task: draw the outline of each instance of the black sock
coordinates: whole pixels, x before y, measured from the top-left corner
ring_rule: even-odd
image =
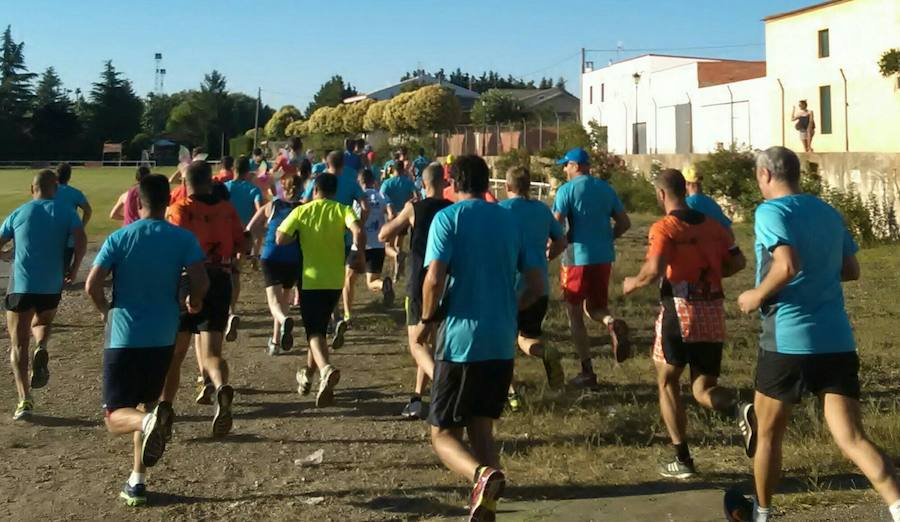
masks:
[[[584,359],[581,361],[582,373],[588,374],[592,374],[594,373],[591,359]]]
[[[412,395],[410,401],[411,402],[420,402],[421,400],[421,396],[419,395]]]
[[[675,451],[677,460],[684,463],[690,462],[691,460],[688,444],[685,442],[678,444],[674,444]]]

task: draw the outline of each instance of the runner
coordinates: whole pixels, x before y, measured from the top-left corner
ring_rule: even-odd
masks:
[[[433,346],[426,346],[418,342],[418,326],[421,320],[422,298],[422,286],[428,269],[424,265],[429,230],[434,217],[438,212],[452,204],[441,196],[444,188],[443,167],[438,163],[431,163],[423,172],[423,182],[427,197],[419,201],[407,202],[400,214],[383,226],[378,238],[386,243],[406,230],[411,229],[410,245],[405,306],[407,321],[406,321],[410,351],[416,364],[416,377],[414,394],[401,412],[402,418],[427,419],[427,412],[421,400],[427,383],[433,378],[434,363]]]
[[[252,175],[248,158],[241,156],[237,163],[237,178],[226,182],[224,186],[228,189],[230,203],[234,206],[242,226],[245,230],[245,240],[248,247],[246,251],[238,251],[237,262],[232,267],[232,290],[229,316],[225,336],[225,340],[229,342],[236,342],[240,320],[236,307],[241,290],[240,277],[240,271],[251,251],[250,246],[252,239],[248,226],[253,216],[265,202],[259,189],[251,182]]]
[[[597,378],[592,366],[584,315],[604,324],[609,331],[613,354],[617,362],[625,361],[630,355],[629,329],[625,322],[611,316],[608,305],[608,290],[612,264],[615,259],[614,240],[622,236],[630,227],[630,221],[615,191],[604,181],[590,175],[590,157],[583,148],[573,148],[557,164],[562,165],[569,181],[558,189],[553,207],[554,216],[567,230],[568,248],[562,261],[561,274],[562,291],[574,344],[581,363],[581,371],[570,383],[579,387],[596,387]]]
[[[702,177],[696,171],[692,165],[684,170],[683,176],[686,182],[687,195],[685,202],[689,208],[700,212],[721,224],[729,232],[733,241],[734,237],[732,229],[732,221],[725,215],[720,206],[714,199],[703,193],[702,188]]]
[[[229,318],[228,308],[231,298],[231,268],[238,252],[245,251],[247,245],[239,217],[231,204],[216,197],[212,192],[211,166],[204,161],[193,161],[188,168],[186,176],[188,192],[187,198],[169,207],[167,217],[170,223],[192,231],[206,254],[205,264],[210,285],[199,314],[182,314],[173,355],[162,396],[163,401],[172,403],[178,390],[181,367],[193,334],[198,334],[197,349],[202,355],[200,363],[204,380],[197,398],[198,404],[215,404],[215,411],[212,424],[212,437],[223,437],[232,427],[232,406],[234,391],[228,383],[229,368],[222,354],[223,335]]]
[[[383,182],[380,189],[381,193],[387,198],[391,211],[395,214],[399,213],[408,201],[413,200],[417,197],[417,189],[414,183],[405,170],[405,162],[398,160],[392,164],[390,171],[392,172],[391,177]],[[386,245],[386,254],[394,261],[393,280],[397,281],[404,268],[405,256],[402,247],[404,232],[399,235]]]
[[[279,226],[276,239],[277,245],[288,245],[299,241],[303,259],[303,276],[300,307],[309,346],[306,367],[297,371],[298,391],[301,395],[307,395],[310,391],[316,368],[319,368],[319,388],[316,398],[316,407],[330,406],[334,398],[334,389],[340,379],[340,371],[330,364],[326,334],[329,320],[340,298],[344,280],[345,251],[344,246],[344,230],[349,228],[358,251],[364,252],[366,243],[365,232],[360,221],[349,206],[338,203],[335,199],[339,182],[338,177],[331,173],[323,173],[315,180],[314,200],[294,209]],[[343,161],[343,155],[336,151],[329,155],[329,166],[334,167],[334,161]],[[365,262],[365,254],[356,257],[360,271]]]
[[[425,262],[428,270],[423,286],[423,303],[418,341],[424,345],[433,342],[437,333],[434,375],[429,419],[434,450],[443,463],[452,471],[474,481],[470,502],[470,520],[494,520],[497,500],[505,487],[505,476],[499,469],[499,455],[493,438],[493,422],[500,417],[506,403],[506,394],[512,378],[516,336],[517,299],[520,310],[531,306],[542,293],[540,263],[523,245],[520,230],[511,212],[496,205],[489,205],[482,199],[489,186],[489,169],[484,160],[476,156],[461,156],[454,165],[454,183],[462,201],[437,213],[429,233]],[[516,289],[517,267],[525,271],[526,289],[518,299]],[[464,431],[468,434],[469,446],[463,442]]]
[[[261,253],[261,266],[266,287],[267,302],[273,319],[273,333],[267,344],[267,354],[277,355],[291,350],[294,343],[293,334],[294,320],[288,315],[294,289],[300,282],[302,260],[297,242],[279,247],[276,243],[276,230],[288,215],[299,203],[300,177],[284,176],[281,180],[285,197],[281,199],[276,199],[268,203],[257,212],[249,226],[252,229],[258,222],[266,231],[265,240]],[[306,160],[307,177],[309,164]]]
[[[250,167],[251,171],[256,172],[260,171],[262,169],[269,170],[268,160],[260,147],[255,147],[253,150],[251,159],[250,160]]]
[[[150,168],[146,166],[141,166],[136,169],[135,179],[136,183],[119,197],[116,203],[110,212],[109,219],[123,221],[123,226],[127,226],[140,218],[139,212],[140,206],[139,189],[140,181],[145,177],[151,173]]]
[[[18,420],[31,416],[34,406],[30,390],[46,387],[50,374],[48,367],[48,344],[51,326],[60,300],[63,284],[74,281],[86,250],[86,238],[82,222],[69,204],[56,198],[57,176],[52,170],[43,170],[34,177],[31,188],[32,200],[11,212],[0,227],[0,250],[12,240],[13,251],[4,253],[3,258],[8,261],[12,258],[8,288],[4,302],[10,339],[10,358],[18,399],[13,419]],[[70,236],[74,244],[71,264],[61,264]],[[32,334],[37,344],[33,356],[31,377],[28,381],[29,349]]]
[[[383,225],[394,217],[389,200],[375,188],[375,177],[371,170],[365,169],[359,174],[359,184],[364,190],[364,196],[369,208],[365,224],[365,229],[367,241],[365,251],[365,263],[366,285],[369,291],[381,293],[384,306],[389,308],[393,303],[395,297],[392,280],[389,278],[382,280],[382,273],[385,256],[385,245],[379,238],[379,233]],[[351,248],[350,259],[346,269],[345,280],[343,289],[344,321],[350,323],[356,280],[360,273],[354,267],[361,265],[354,259],[360,255],[355,246]],[[354,211],[357,215],[361,215],[361,208],[358,203],[354,201]]]
[[[148,174],[139,185],[142,219],[111,234],[104,242],[86,282],[86,291],[100,313],[107,332],[105,343],[103,393],[106,427],[110,433],[134,435],[133,470],[119,495],[129,507],[146,504],[146,468],[154,466],[165,450],[167,437],[171,432],[174,415],[170,402],[155,405],[160,396],[172,357],[179,317],[178,289],[181,272],[185,269],[191,286],[185,304],[189,311],[198,312],[209,284],[203,264],[205,256],[193,234],[167,223],[164,218],[169,198],[169,186],[166,176]],[[109,303],[104,294],[105,281],[111,273],[113,281],[113,302]]]
[[[508,170],[506,176],[506,187],[509,198],[500,203],[502,207],[511,211],[521,229],[525,248],[532,252],[534,257],[541,261],[540,266],[544,284],[541,296],[532,306],[520,312],[518,316],[518,329],[517,346],[524,354],[542,359],[550,388],[560,388],[564,383],[564,375],[558,350],[553,346],[545,346],[541,338],[543,321],[546,315],[549,301],[548,257],[553,260],[566,250],[567,243],[562,227],[545,203],[530,199],[531,174],[526,168],[517,167]],[[520,399],[512,383],[509,390],[508,404],[512,411],[518,411]],[[519,276],[516,289],[520,292],[524,291],[524,280]]]
[[[213,181],[217,183],[225,183],[235,179],[235,171],[234,173],[235,159],[231,156],[224,156],[221,162],[222,168],[217,175],[213,176]]]
[[[412,162],[412,166],[413,176],[418,188],[422,189],[421,181],[423,170],[432,162],[425,156],[425,149],[420,147],[418,151],[418,155]]]
[[[82,214],[82,227],[85,231],[92,216],[92,207],[83,193],[79,190],[69,185],[72,174],[72,169],[69,163],[60,163],[57,167],[56,173],[58,184],[55,199],[77,211],[81,208]],[[64,256],[64,266],[67,272],[71,266],[74,252],[74,245],[75,237],[70,235],[68,241],[66,250]]]
[[[835,442],[843,454],[859,468],[888,506],[894,522],[900,522],[900,487],[892,460],[868,438],[863,428],[860,401],[859,361],[852,328],[845,309],[841,282],[860,279],[860,267],[855,255],[858,249],[839,212],[815,196],[800,193],[800,162],[796,154],[783,147],[772,147],[757,155],[756,180],[765,201],[755,211],[755,248],[757,256],[757,286],[738,296],[738,307],[747,314],[760,310],[762,322],[755,383],[755,408],[758,436],[753,469],[757,496],[753,503],[734,489],[725,494],[725,507],[729,520],[766,522],[772,518],[772,497],[781,475],[782,445],[792,410],[806,392],[818,396],[823,407],[825,420]]]
[[[679,171],[665,168],[655,179],[657,200],[667,215],[650,227],[648,256],[638,275],[624,279],[623,294],[628,295],[645,286],[656,283],[662,278],[660,286],[660,309],[657,321],[653,357],[656,368],[661,415],[669,433],[675,452],[674,460],[661,464],[659,471],[663,477],[682,479],[693,477],[697,472],[686,441],[687,416],[680,394],[680,378],[686,366],[690,365],[690,378],[694,399],[703,407],[715,410],[727,417],[737,420],[745,437],[745,450],[752,455],[754,441],[751,436],[752,404],[738,403],[735,391],[718,386],[725,335],[725,314],[722,278],[733,275],[745,267],[746,260],[726,229],[714,220],[687,206],[685,180]]]
[[[354,171],[354,173],[358,173],[362,168],[362,164],[360,158],[357,154],[357,149],[358,141],[352,138],[348,138],[345,140],[344,163],[345,167]]]
[[[293,176],[297,175],[300,164],[305,157],[302,150],[302,140],[296,136],[290,138],[288,150],[281,154],[277,158],[272,172],[277,178],[281,176]]]

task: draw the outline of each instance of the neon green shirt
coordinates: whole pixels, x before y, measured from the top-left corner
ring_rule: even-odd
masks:
[[[333,290],[343,288],[345,269],[345,249],[344,230],[358,219],[352,208],[332,200],[317,199],[296,208],[286,217],[277,231],[295,237],[299,236],[300,246],[303,256],[303,274],[302,289],[307,290]]]

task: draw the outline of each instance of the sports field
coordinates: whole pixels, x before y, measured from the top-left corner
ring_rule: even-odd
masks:
[[[148,473],[151,506],[138,515],[143,519],[394,520],[457,519],[463,516],[468,486],[445,470],[431,451],[425,423],[399,420],[398,414],[408,397],[415,371],[407,349],[402,307],[385,310],[359,289],[362,300],[346,345],[332,357],[343,374],[333,407],[315,410],[310,399],[295,394],[294,370],[301,359],[294,354],[275,358],[265,355],[264,346],[271,327],[259,272],[248,271],[244,275],[241,307],[244,320],[238,342],[225,345],[236,394],[235,429],[222,443],[208,438],[210,410],[192,402],[196,366],[191,354],[184,366],[174,438],[162,462]],[[649,353],[656,308],[653,288],[626,299],[621,296],[621,278],[634,273],[641,261],[651,216],[636,216],[634,228],[620,242],[611,307],[636,329],[638,356],[617,367],[611,361],[607,337],[593,326],[592,348],[601,385],[599,391],[548,391],[540,362],[519,357],[515,376],[524,388],[524,408],[499,422],[498,433],[510,485],[505,496],[516,509],[500,507],[499,520],[596,520],[596,507],[616,510],[609,520],[633,520],[628,515],[653,504],[658,520],[721,520],[716,489],[739,485],[750,491],[751,475],[735,426],[704,410],[689,405],[689,440],[700,475],[693,481],[671,482],[656,475],[657,460],[671,452],[658,412],[655,380]],[[0,380],[0,519],[123,520],[134,515],[115,498],[129,471],[125,457],[131,439],[106,435],[100,407],[102,327],[85,294],[78,288],[65,292],[51,345],[51,383],[35,393],[36,414],[31,424],[12,424],[15,394],[8,370]],[[844,288],[859,344],[866,427],[874,439],[893,457],[900,456],[900,368],[896,356],[900,258],[896,245],[861,251],[862,279]],[[783,483],[775,504],[785,515],[778,520],[886,520],[886,512],[866,482],[832,445],[815,400],[809,398],[796,410],[786,443]],[[729,337],[723,367],[723,384],[739,388],[746,399],[751,396],[758,319],[740,315],[732,301],[728,303]],[[133,169],[106,169],[74,171],[72,185],[84,190],[96,211],[88,233],[95,243],[117,225],[106,218],[114,199],[132,182]],[[547,338],[564,352],[567,377],[575,374],[577,366],[557,290],[553,292],[546,328]],[[26,200],[31,171],[0,171],[0,215]],[[753,262],[726,285],[730,299],[752,284]],[[739,244],[752,257],[751,229],[738,225]],[[305,467],[294,462],[323,449],[323,463]],[[573,500],[579,511],[566,511],[566,502],[527,504],[531,501]],[[670,505],[663,494],[676,492],[682,502]]]

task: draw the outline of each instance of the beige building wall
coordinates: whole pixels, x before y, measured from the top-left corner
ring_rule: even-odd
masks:
[[[887,49],[900,48],[900,0],[846,0],[832,2],[791,15],[767,19],[765,26],[767,75],[772,84],[772,143],[781,143],[790,148],[803,151],[798,134],[790,117],[792,108],[801,99],[806,99],[815,115],[816,132],[812,148],[817,152],[900,152],[900,88],[897,77],[883,78],[876,63]],[[823,134],[820,86],[831,86],[831,134]],[[828,29],[829,57],[819,58],[819,30]],[[841,71],[846,78],[846,90]]]

